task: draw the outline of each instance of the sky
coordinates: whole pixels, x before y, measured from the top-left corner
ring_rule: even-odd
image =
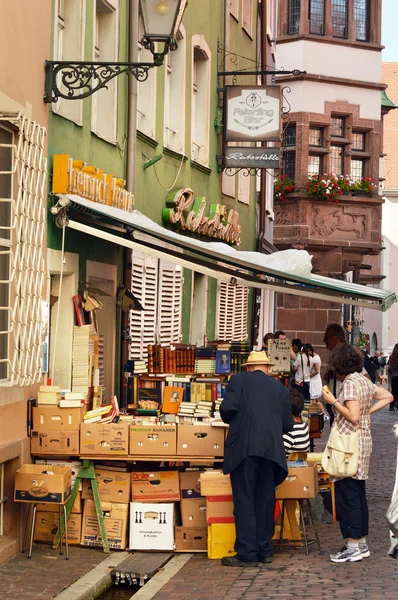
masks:
[[[385,47],[382,53],[382,62],[398,62],[398,34],[397,30],[398,18],[398,0],[382,0],[383,13],[382,28],[382,43]]]

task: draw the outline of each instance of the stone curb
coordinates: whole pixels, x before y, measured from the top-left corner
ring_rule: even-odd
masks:
[[[111,570],[116,567],[130,556],[129,552],[116,552],[106,557],[103,561],[70,586],[66,588],[52,600],[92,600],[99,597],[104,591],[112,585]]]
[[[173,558],[150,579],[143,587],[130,598],[130,600],[152,600],[155,595],[171,578],[178,573],[193,556],[193,554],[176,554]]]

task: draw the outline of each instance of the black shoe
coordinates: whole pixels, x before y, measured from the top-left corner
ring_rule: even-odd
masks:
[[[273,560],[272,556],[267,556],[267,557],[260,559],[258,559],[259,564],[266,565],[266,564],[270,564],[274,561]]]
[[[221,563],[223,566],[232,567],[238,567],[242,568],[249,567],[257,567],[258,565],[257,561],[255,562],[248,562],[242,561],[235,556],[226,556],[221,559]]]

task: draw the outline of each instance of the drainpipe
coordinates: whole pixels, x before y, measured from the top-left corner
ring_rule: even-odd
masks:
[[[136,156],[137,146],[136,147],[137,90],[138,82],[131,73],[128,77],[128,98],[127,117],[128,121],[127,132],[127,155],[126,178],[127,189],[132,193],[135,193],[136,161]],[[129,328],[129,312],[121,312],[121,324],[122,328],[121,337],[120,368],[120,389],[121,407],[127,407],[127,380],[124,373],[124,365],[127,361],[129,357],[129,342],[128,338]],[[138,0],[129,0],[129,24],[128,28],[129,42],[129,54],[128,58],[129,62],[138,62],[138,35],[139,5]],[[132,264],[132,251],[128,249],[124,249],[123,256],[123,284],[126,289],[131,290]]]

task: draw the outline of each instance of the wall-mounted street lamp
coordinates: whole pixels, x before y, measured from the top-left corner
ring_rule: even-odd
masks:
[[[177,49],[176,38],[188,0],[131,0],[139,2],[143,25],[144,34],[141,44],[153,54],[153,63],[127,62],[115,62],[57,61],[45,61],[45,88],[44,101],[48,103],[55,102],[60,98],[77,100],[89,97],[98,90],[107,87],[108,82],[122,73],[131,74],[139,81],[146,81],[149,69],[161,66],[168,52]]]

